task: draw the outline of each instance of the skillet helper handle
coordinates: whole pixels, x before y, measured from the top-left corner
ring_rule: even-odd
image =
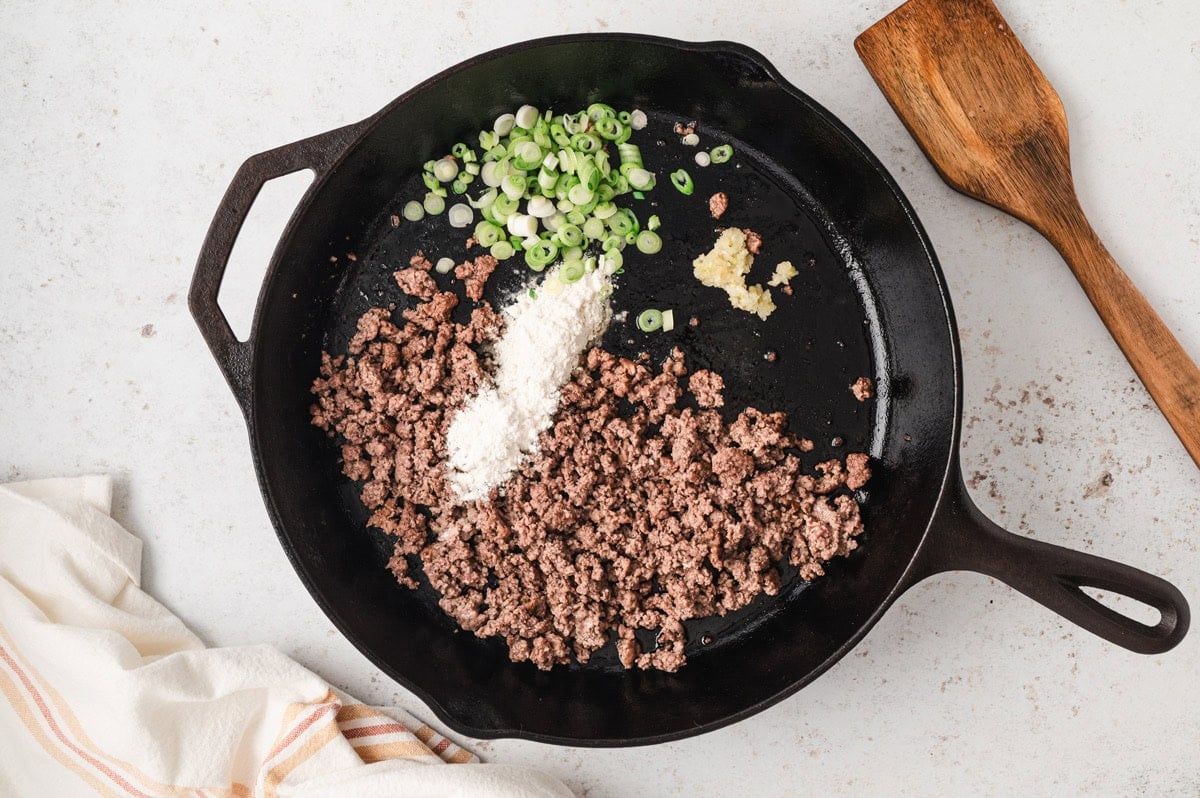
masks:
[[[1182,592],[1165,580],[1120,563],[1007,532],[986,517],[972,504],[960,480],[940,509],[927,545],[933,547],[923,553],[918,579],[941,572],[967,570],[996,578],[1074,623],[1108,641],[1143,655],[1162,653],[1180,643],[1189,628],[1190,611]],[[1086,594],[1082,586],[1126,596],[1155,608],[1162,614],[1157,625],[1147,625],[1119,613]]]
[[[1107,328],[1195,463],[1200,466],[1200,371],[1176,338],[1110,254],[1090,225],[1073,192],[1060,194],[1058,202],[1049,202],[1033,221],[1064,258]]]
[[[218,293],[232,251],[247,215],[262,187],[270,180],[305,169],[313,169],[315,176],[312,186],[316,186],[370,120],[366,120],[251,156],[241,165],[222,199],[207,233],[193,276],[188,298],[189,308],[204,338],[244,413],[249,410],[251,389],[250,368],[252,340],[239,341],[218,304]]]

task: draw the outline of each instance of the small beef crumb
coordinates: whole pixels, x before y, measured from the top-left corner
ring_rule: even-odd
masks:
[[[871,475],[868,455],[861,453],[851,453],[846,456],[846,468],[847,472],[846,487],[851,490],[858,490],[866,484]]]
[[[485,285],[498,264],[497,258],[487,254],[476,257],[473,261],[466,261],[456,267],[454,273],[456,278],[464,281],[466,294],[469,299],[477,302],[482,299]]]
[[[465,248],[469,249],[477,245],[478,241],[475,236],[471,236],[466,240],[465,244]]]
[[[781,288],[781,290],[785,295],[790,296],[794,295],[794,290],[790,284],[785,283]]]
[[[540,436],[537,450],[492,499],[459,504],[445,480],[446,435],[452,416],[487,378],[486,360],[479,352],[499,335],[503,320],[485,301],[475,307],[466,326],[449,319],[457,295],[428,290],[416,260],[396,280],[415,289],[417,302],[400,315],[409,322],[399,327],[386,307],[364,313],[344,355],[323,354],[319,377],[313,383],[312,423],[336,440],[346,476],[361,483],[360,499],[372,513],[369,523],[395,541],[388,568],[403,587],[417,587],[416,557],[444,612],[477,637],[502,637],[512,658],[545,669],[574,660],[583,663],[611,641],[623,667],[674,671],[686,664],[686,620],[734,612],[760,595],[780,592],[787,567],[806,580],[824,575],[823,562],[854,551],[863,526],[858,505],[852,495],[871,476],[865,453],[827,460],[806,474],[795,451],[811,451],[813,443],[788,432],[786,415],[747,408],[728,423],[716,408],[724,404],[722,376],[704,368],[689,373],[682,352],[676,348],[657,370],[644,357],[633,361],[593,347],[564,387],[554,425]],[[466,278],[485,280],[495,265],[476,261]],[[657,642],[645,651],[636,638],[638,630],[657,630]],[[684,383],[699,408],[681,403]]]
[[[696,370],[690,377],[688,383],[689,390],[695,397],[698,405],[703,408],[718,408],[724,405],[723,391],[724,387],[724,379],[718,374],[710,370]]]
[[[727,210],[729,203],[728,196],[723,192],[718,192],[711,196],[708,203],[710,212],[714,219],[719,219]]]
[[[868,377],[864,376],[860,376],[853,384],[850,389],[856,399],[861,402],[871,399],[874,395],[874,386],[872,380]]]
[[[697,327],[700,325],[700,321],[698,317],[692,316],[689,320],[689,325],[692,327]]]
[[[778,358],[778,354],[773,350],[768,350],[764,355],[764,359],[768,362],[772,363],[776,362]]]
[[[678,135],[682,136],[689,135],[695,132],[695,128],[697,123],[693,121],[686,123],[680,121],[675,123],[674,128],[674,132]]]
[[[746,247],[749,252],[754,255],[760,254],[763,241],[761,235],[748,228],[743,228],[746,238]]]

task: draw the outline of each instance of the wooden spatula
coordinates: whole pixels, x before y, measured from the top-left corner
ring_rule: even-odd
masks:
[[[912,135],[949,186],[1022,219],[1046,237],[1061,253],[1112,335],[1193,459],[1200,465],[1200,371],[1096,236],[1079,204],[1071,174],[1066,116],[1060,99],[990,0],[911,0],[858,36],[855,45],[860,57]]]

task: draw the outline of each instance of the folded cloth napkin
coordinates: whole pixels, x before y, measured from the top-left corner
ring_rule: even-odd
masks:
[[[268,646],[208,649],[181,621],[139,588],[141,542],[110,518],[111,482],[107,477],[82,477],[0,485],[0,795],[62,797],[80,795],[131,796],[478,796],[533,797],[571,795],[561,783],[543,774],[514,766],[480,764],[473,755],[400,710],[369,707],[338,692],[312,673]]]

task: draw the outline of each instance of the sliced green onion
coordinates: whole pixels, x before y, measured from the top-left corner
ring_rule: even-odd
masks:
[[[613,235],[606,237],[602,243],[602,250],[606,252],[614,251],[618,251],[623,248],[625,244],[623,236],[618,235]]]
[[[506,226],[510,235],[525,238],[537,235],[538,219],[530,215],[526,215],[514,213],[507,220]]]
[[[668,309],[662,312],[662,328],[663,332],[671,332],[674,328],[674,315],[672,309]]]
[[[586,220],[582,227],[584,234],[591,240],[598,240],[605,236],[605,229],[603,221],[595,217],[591,217]]]
[[[624,242],[628,245],[632,245],[636,243],[638,233],[631,230],[625,234],[623,238]]]
[[[491,205],[497,197],[497,190],[494,188],[490,188],[477,199],[473,200],[468,198],[468,203],[475,208],[484,208]]]
[[[475,228],[474,234],[476,239],[481,246],[490,247],[501,239],[502,232],[501,228],[492,222],[482,221]]]
[[[733,157],[733,147],[728,144],[724,144],[714,148],[710,152],[712,163],[719,164],[727,162]]]
[[[645,254],[656,254],[662,249],[662,241],[660,236],[656,233],[649,230],[644,230],[636,235],[636,248],[641,252]]]
[[[646,309],[639,314],[637,318],[637,325],[640,330],[644,332],[653,332],[661,328],[663,324],[663,313],[655,309]]]
[[[645,198],[645,194],[641,191],[632,191],[632,195],[635,199],[642,200]]]
[[[712,159],[708,152],[700,151],[695,154],[694,159],[698,166],[703,167],[709,166],[712,161]]]
[[[655,231],[660,228],[661,222],[659,216],[655,214],[650,216],[647,220],[646,228],[650,231]]]
[[[597,133],[603,138],[611,141],[619,138],[625,126],[614,117],[604,117],[597,120],[595,124]]]
[[[414,200],[406,203],[403,209],[402,214],[405,219],[409,221],[414,222],[421,220],[425,214],[425,210],[421,203]]]
[[[543,156],[542,150],[536,142],[530,141],[526,141],[517,146],[514,151],[513,164],[516,168],[524,170],[534,169],[541,163]]]
[[[632,113],[625,111],[621,111],[617,113],[617,118],[621,123],[626,124],[630,124],[632,121]]]
[[[454,194],[459,195],[464,194],[467,189],[467,184],[460,179],[456,179],[451,186],[451,190]]]
[[[480,164],[474,161],[470,161],[466,163],[464,168],[466,173],[472,175],[479,175],[481,171],[481,167]]]
[[[582,246],[571,246],[573,247],[560,248],[560,256],[564,261],[575,260],[583,261],[584,253]]]
[[[582,226],[587,220],[587,216],[581,212],[572,208],[573,209],[564,211],[566,214],[566,219],[568,223],[578,226]],[[561,201],[559,204],[559,209],[563,211]]]
[[[514,117],[515,126],[525,129],[532,129],[539,119],[539,110],[530,105],[524,105],[519,108]]]
[[[629,124],[632,129],[636,130],[640,130],[646,127],[648,120],[647,115],[641,110],[635,109],[630,115]]]
[[[585,185],[580,183],[571,187],[567,194],[567,198],[573,203],[577,205],[585,205],[592,201],[593,197],[593,192]]]
[[[492,208],[494,216],[499,222],[501,217],[505,220],[517,211],[519,201],[505,194],[499,194],[492,204]]]
[[[423,204],[424,210],[431,215],[439,215],[445,210],[445,202],[442,197],[430,191],[425,197]]]
[[[638,167],[629,171],[627,178],[631,187],[640,191],[652,190],[656,182],[654,174],[642,168]]]
[[[616,111],[610,106],[604,103],[597,102],[590,104],[586,111],[587,117],[594,121],[609,117],[616,117]]]
[[[553,242],[545,240],[540,240],[535,244],[525,250],[525,259],[528,266],[535,271],[542,271],[549,264],[554,261],[558,253],[558,248]]]
[[[437,262],[435,266],[435,271],[440,274],[446,274],[455,268],[455,264],[454,260],[448,257],[442,257]]]
[[[552,216],[558,211],[550,200],[543,196],[534,196],[528,200],[527,210],[530,215],[539,218],[547,218]]]
[[[448,194],[447,190],[443,187],[439,185],[431,189],[430,193],[440,197],[445,198]]]
[[[459,203],[454,205],[449,209],[448,216],[448,221],[451,227],[458,228],[467,227],[473,220],[474,215],[470,206],[464,203]]]
[[[580,245],[583,240],[584,234],[578,226],[569,223],[560,226],[557,231],[558,238],[564,246],[572,247]]]
[[[423,170],[431,173],[433,172],[437,162],[436,159],[425,162],[423,166]]]
[[[615,215],[619,210],[616,205],[611,202],[602,202],[594,208],[593,215],[599,219],[607,219]]]
[[[439,182],[446,183],[451,181],[457,176],[459,169],[458,163],[452,158],[446,157],[437,161],[432,172]]]
[[[582,260],[568,260],[564,262],[559,273],[561,280],[566,283],[572,283],[581,279],[585,272],[584,265]]]
[[[679,169],[672,173],[670,177],[672,185],[681,193],[685,195],[691,195],[694,190],[694,183],[689,173],[683,169]]]
[[[432,190],[438,187],[439,181],[432,171],[425,171],[422,175],[422,181],[427,189]]]
[[[499,186],[503,179],[503,175],[498,173],[498,162],[494,161],[490,161],[483,164],[481,171],[480,176],[485,185],[491,187],[495,187]]]
[[[458,158],[464,158],[469,149],[468,145],[462,142],[457,142],[451,148],[451,153]]]
[[[620,249],[613,249],[604,253],[601,257],[601,264],[605,267],[608,272],[613,273],[620,269],[623,264],[623,256]]]
[[[615,235],[623,236],[630,232],[635,231],[637,225],[636,218],[626,208],[621,211],[608,220],[608,225]]]
[[[601,140],[598,136],[588,133],[578,133],[571,137],[571,146],[576,150],[586,154],[590,154],[599,150],[601,146]]]
[[[512,130],[515,124],[515,116],[510,113],[499,115],[493,124],[493,129],[496,134],[501,137],[508,135]]]
[[[501,240],[491,246],[489,252],[492,256],[498,260],[506,260],[515,254],[515,249],[509,242]]]
[[[681,137],[681,142],[687,146],[697,146],[699,143],[700,137],[694,132]]]

